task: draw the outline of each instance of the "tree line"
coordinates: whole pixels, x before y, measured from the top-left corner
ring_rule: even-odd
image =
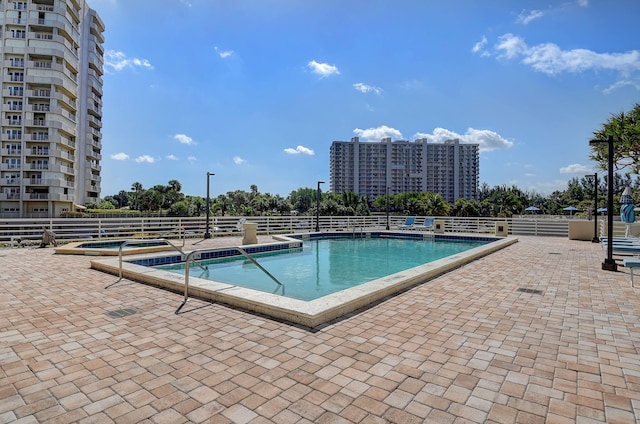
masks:
[[[458,199],[452,203],[446,202],[440,194],[430,192],[393,194],[380,196],[371,202],[356,193],[336,193],[320,191],[319,214],[325,216],[357,216],[384,213],[423,216],[494,217],[508,217],[529,213],[549,214],[553,215],[566,214],[564,207],[572,206],[578,209],[577,214],[587,214],[593,212],[595,193],[594,180],[586,177],[569,179],[566,189],[556,191],[546,196],[534,191],[525,191],[514,185],[488,186],[485,182],[479,189],[477,199]],[[143,214],[161,214],[169,216],[201,216],[206,214],[206,198],[199,196],[191,196],[181,193],[181,184],[176,180],[170,180],[167,185],[156,185],[146,189],[138,182],[133,183],[130,191],[121,190],[118,194],[107,196],[99,203],[86,205],[89,210],[113,211],[120,210],[138,211]],[[316,215],[318,192],[316,188],[298,188],[285,197],[259,191],[257,185],[252,185],[249,191],[236,190],[210,198],[210,214],[214,216],[232,216],[301,215]],[[640,192],[640,178],[633,179],[628,175],[614,174],[614,203],[618,209],[620,195],[626,186],[630,186],[635,198]],[[598,200],[597,208],[606,207],[608,180],[603,174],[598,180],[597,194]],[[530,205],[541,210],[537,212],[526,212]],[[636,204],[640,204],[640,198],[636,198]]]

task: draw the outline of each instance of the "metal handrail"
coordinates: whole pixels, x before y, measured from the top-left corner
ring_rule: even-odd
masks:
[[[200,250],[195,250],[189,253],[185,261],[185,267],[184,300],[176,310],[174,314],[178,314],[180,310],[184,307],[188,300],[189,278],[189,264],[192,259],[192,257],[195,253],[204,251],[208,251],[211,249],[198,249]],[[285,286],[275,277],[270,273],[263,267],[252,257],[245,250],[237,246],[232,248],[238,250],[241,254],[255,265],[262,271],[278,284],[278,286],[282,288],[282,295],[286,294],[285,293]]]
[[[174,230],[178,229],[178,234],[182,234],[182,246],[180,247],[184,248],[186,242],[185,231],[183,226],[177,226],[179,227],[175,227],[171,230],[164,233],[160,235],[160,239],[165,239],[165,237],[171,234],[173,229]]]
[[[122,262],[123,264],[122,255],[122,250],[125,245],[145,243],[152,242],[163,242],[170,246],[177,251],[182,255],[184,255],[188,258],[189,256],[182,250],[176,246],[170,241],[166,239],[160,239],[138,240],[125,240],[119,247],[118,255],[119,259],[119,279],[113,283],[106,286],[105,289],[107,289],[119,282],[123,279],[123,273]],[[208,271],[208,268],[204,267],[196,262],[196,263],[204,272]]]

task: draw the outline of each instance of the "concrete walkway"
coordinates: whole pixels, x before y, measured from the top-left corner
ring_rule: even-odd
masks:
[[[0,422],[155,423],[486,423],[629,423],[640,422],[640,288],[631,288],[628,270],[602,271],[600,266],[605,254],[600,245],[560,238],[522,237],[517,244],[314,332],[220,305],[192,299],[179,316],[173,313],[182,300],[181,295],[125,280],[107,290],[103,288],[118,278],[89,269],[89,257],[53,255],[53,249],[0,249]],[[216,238],[197,245],[238,244],[241,238]]]

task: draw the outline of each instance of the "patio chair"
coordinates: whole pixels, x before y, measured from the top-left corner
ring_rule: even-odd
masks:
[[[405,223],[398,226],[399,229],[408,229],[413,228],[415,221],[415,217],[411,216],[410,216],[406,218]]]
[[[434,218],[432,217],[427,217],[426,219],[425,217],[423,224],[421,225],[416,226],[415,228],[421,231],[433,230],[434,226]]]

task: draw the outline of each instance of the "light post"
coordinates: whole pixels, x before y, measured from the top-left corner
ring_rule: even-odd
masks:
[[[598,214],[598,199],[597,195],[598,189],[598,174],[594,173],[593,175],[585,175],[589,179],[593,179],[594,183],[594,234],[592,239],[592,243],[599,243],[598,230],[597,218]]]
[[[607,204],[607,256],[602,264],[602,270],[617,271],[617,265],[613,257],[613,173],[613,146],[614,140],[612,136],[608,136],[608,140],[590,140],[588,144],[593,145],[608,143],[608,190],[607,197],[608,195]]]
[[[389,187],[386,187],[386,230],[388,230],[390,229],[389,220]]]
[[[322,181],[318,181],[317,183],[316,204],[316,227],[314,231],[319,232],[319,219],[320,199],[320,184],[324,184],[324,182]]]
[[[214,173],[208,172],[207,171],[206,200],[206,229],[205,231],[204,238],[207,239],[211,238],[210,227],[210,176],[215,175]]]

